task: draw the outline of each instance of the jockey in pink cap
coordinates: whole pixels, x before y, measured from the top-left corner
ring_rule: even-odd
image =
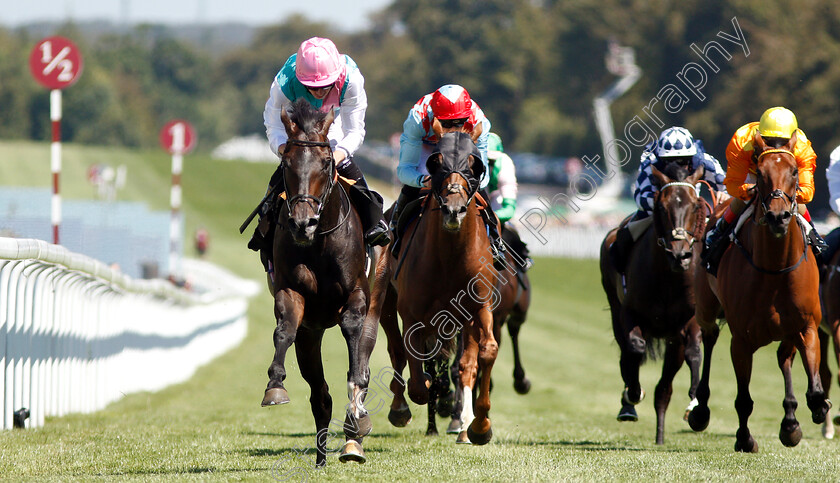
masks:
[[[290,56],[275,77],[270,88],[270,95],[264,110],[264,122],[270,147],[278,157],[282,158],[288,137],[280,114],[298,99],[303,98],[314,107],[326,111],[334,108],[337,115],[328,132],[338,172],[341,176],[356,181],[350,194],[359,213],[365,235],[365,242],[370,245],[386,245],[390,242],[387,225],[382,214],[382,200],[379,194],[369,189],[361,171],[352,159],[354,153],[361,145],[365,136],[365,113],[367,106],[367,97],[364,88],[364,79],[354,60],[346,55],[341,55],[332,41],[326,38],[314,37],[302,42],[297,53]],[[273,232],[272,217],[265,217],[277,198],[266,201],[260,211],[260,222],[248,245],[252,250],[271,249],[271,245],[266,237]],[[279,165],[269,183],[269,192],[278,184],[282,173]]]

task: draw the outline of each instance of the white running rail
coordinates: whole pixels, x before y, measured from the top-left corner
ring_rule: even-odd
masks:
[[[15,427],[15,413],[25,408],[30,414],[23,424],[27,427],[42,427],[46,416],[59,416],[76,412],[93,412],[131,392],[157,390],[190,377],[198,367],[238,344],[247,332],[247,300],[259,290],[256,282],[241,279],[206,262],[184,259],[184,271],[189,279],[195,273],[194,288],[190,291],[178,288],[165,280],[135,280],[101,262],[40,240],[0,238],[0,371],[0,396],[3,400],[2,428]]]

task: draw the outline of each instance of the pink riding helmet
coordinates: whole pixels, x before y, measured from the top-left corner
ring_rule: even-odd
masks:
[[[295,71],[297,79],[304,85],[310,87],[325,87],[335,82],[341,73],[342,65],[338,50],[332,41],[326,38],[314,37],[305,41],[301,44],[297,53]]]

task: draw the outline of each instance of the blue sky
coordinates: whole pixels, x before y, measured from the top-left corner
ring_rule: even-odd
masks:
[[[259,25],[277,23],[290,13],[302,13],[312,20],[331,22],[346,31],[355,31],[367,27],[367,15],[386,7],[392,0],[323,0],[315,2],[303,2],[296,0],[112,0],[0,0],[0,25],[15,26],[25,23],[45,20],[58,21],[72,19],[77,21],[94,20],[108,20],[120,23],[126,16],[131,23],[145,22],[166,23],[191,23],[195,22],[214,23],[230,21]],[[318,6],[307,11],[306,5]]]

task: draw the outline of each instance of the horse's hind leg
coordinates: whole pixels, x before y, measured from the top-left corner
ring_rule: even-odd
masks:
[[[737,392],[735,406],[739,421],[739,427],[736,433],[735,451],[744,452],[758,452],[758,445],[750,433],[748,426],[748,419],[752,412],[754,403],[750,396],[749,388],[753,359],[753,352],[746,342],[733,335],[730,348],[731,357],[737,382]]]
[[[324,375],[321,353],[321,346],[323,331],[313,331],[302,326],[298,332],[295,347],[299,368],[302,376],[310,387],[310,403],[316,426],[316,466],[322,467],[326,465],[326,443],[329,436],[329,427],[332,409],[332,401]]]
[[[463,395],[460,389],[460,359],[463,352],[463,330],[458,332],[457,339],[456,352],[450,367],[450,378],[455,389],[454,393],[453,406],[450,423],[446,434],[459,434],[462,424],[461,418],[463,409]]]
[[[518,394],[527,394],[530,390],[531,384],[526,375],[521,362],[518,336],[521,328],[525,321],[526,313],[521,311],[515,306],[507,322],[508,330],[512,342],[514,358],[514,369],[513,373],[514,381],[513,385],[515,390]]]
[[[816,324],[809,324],[805,330],[797,340],[796,344],[802,355],[803,363],[808,379],[808,389],[806,393],[807,404],[812,414],[812,421],[817,424],[823,423],[831,407],[831,405],[823,388],[819,373],[820,357],[818,335],[818,329]]]
[[[429,389],[429,398],[427,404],[428,422],[426,436],[434,436],[438,435],[438,432],[436,424],[436,405],[439,388],[437,382],[436,363],[436,357],[425,360],[424,363],[425,371],[432,376],[432,383]]]
[[[390,386],[390,391],[393,396],[388,418],[392,425],[396,427],[404,427],[411,421],[412,417],[410,409],[405,398],[405,381],[401,376],[406,364],[406,358],[402,335],[398,324],[396,304],[397,299],[396,292],[390,285],[390,281],[385,281],[386,285],[384,299],[381,307],[380,324],[386,334],[387,346],[394,374]],[[375,286],[372,307],[376,301],[375,294],[377,290]]]
[[[795,416],[795,411],[798,405],[794,395],[791,371],[791,366],[796,352],[794,344],[790,340],[785,340],[780,343],[777,353],[778,364],[782,372],[785,386],[785,397],[783,401],[783,407],[785,411],[785,415],[781,423],[779,438],[783,445],[790,447],[796,446],[800,442],[802,435],[801,427]]]
[[[290,401],[283,383],[286,377],[285,360],[287,350],[295,342],[297,330],[303,315],[304,302],[301,295],[290,290],[284,290],[275,293],[275,307],[276,327],[274,331],[273,338],[275,353],[273,360],[268,370],[269,380],[261,406],[269,406],[285,404]]]
[[[680,338],[673,338],[667,341],[661,378],[655,389],[654,398],[654,405],[657,417],[656,434],[656,444],[660,445],[664,443],[665,415],[673,392],[672,383],[675,376],[683,364],[685,355],[684,346]]]
[[[702,332],[695,319],[691,319],[685,328],[682,336],[685,349],[685,361],[689,368],[690,374],[690,385],[688,395],[690,402],[684,414],[684,420],[688,420],[689,415],[692,410],[698,403],[696,395],[700,380],[702,359],[701,345],[702,337]]]

